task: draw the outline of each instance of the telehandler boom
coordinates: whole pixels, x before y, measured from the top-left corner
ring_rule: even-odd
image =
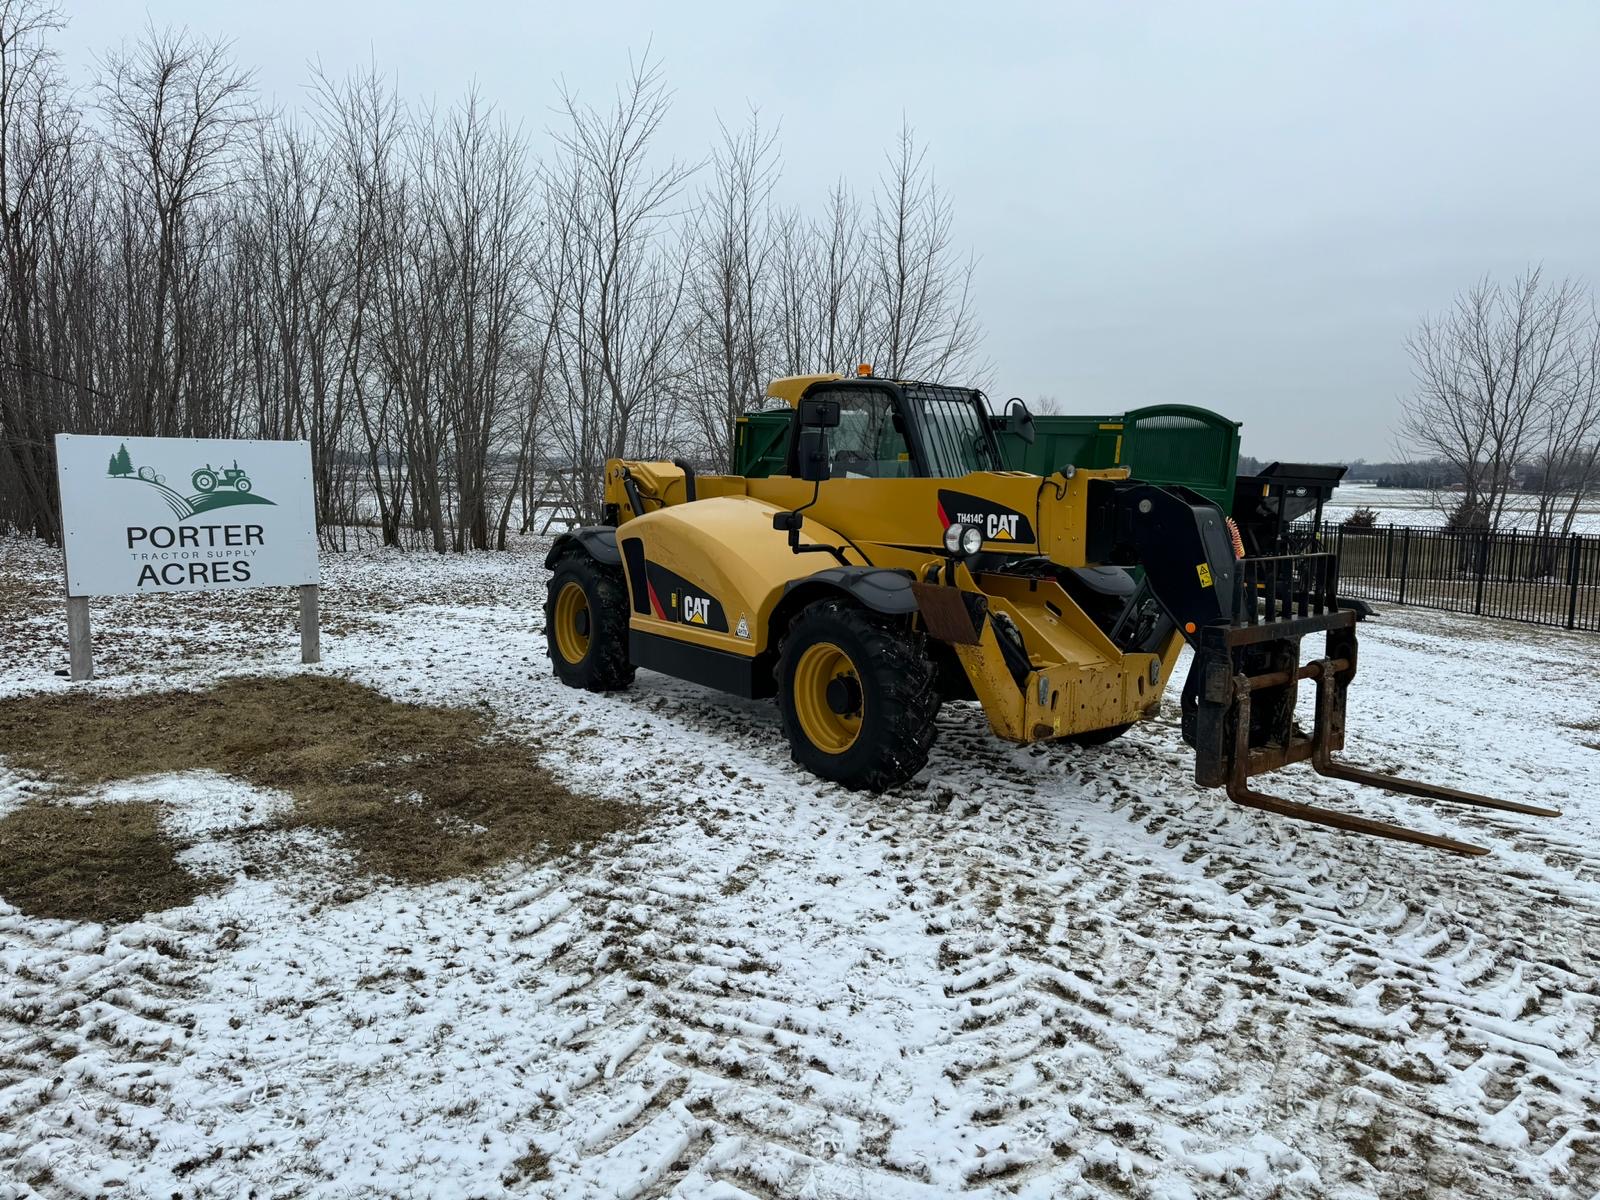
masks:
[[[605,470],[605,524],[566,532],[552,545],[545,625],[553,668],[566,684],[602,692],[626,687],[640,666],[746,697],[776,697],[794,760],[846,787],[880,791],[906,781],[926,764],[943,700],[977,700],[995,734],[1016,744],[1055,739],[1105,743],[1156,712],[1186,641],[1195,654],[1181,697],[1182,735],[1196,753],[1195,779],[1247,807],[1469,855],[1485,851],[1455,839],[1263,794],[1250,779],[1300,761],[1322,774],[1432,799],[1538,815],[1555,811],[1358,770],[1333,757],[1344,744],[1346,695],[1357,668],[1357,608],[1339,603],[1335,555],[1316,551],[1248,557],[1221,509],[1197,493],[1130,480],[1126,468],[1061,470],[1046,477],[1005,470],[985,397],[975,390],[874,377],[865,369],[855,378],[827,375],[779,378],[768,391],[791,408],[786,472],[762,478],[698,474],[685,462],[608,461]],[[1300,683],[1314,685],[1311,732],[1295,721]],[[1032,419],[1016,401],[1008,427],[1026,439]],[[1324,653],[1301,664],[1301,640],[1318,633]]]

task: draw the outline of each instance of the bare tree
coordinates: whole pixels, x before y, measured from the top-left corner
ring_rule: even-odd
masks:
[[[242,129],[256,116],[250,102],[251,75],[235,66],[227,42],[197,42],[184,31],[150,31],[141,43],[106,56],[99,101],[107,122],[106,140],[125,202],[129,252],[147,255],[150,290],[138,323],[140,336],[130,344],[129,383],[137,433],[170,436],[197,433],[198,425],[183,418],[181,389],[195,332],[193,296],[184,289],[196,280],[197,258],[213,246],[195,224],[196,210],[225,192],[234,179],[231,152]]]
[[[686,350],[689,368],[689,407],[704,460],[726,466],[731,460],[731,434],[738,414],[760,404],[771,369],[774,328],[769,299],[775,242],[769,224],[770,196],[778,171],[775,131],[763,129],[757,112],[752,111],[744,129],[734,131],[723,125],[693,235],[690,322]]]
[[[1538,421],[1568,385],[1573,339],[1582,320],[1581,290],[1571,281],[1545,286],[1540,269],[1533,269],[1504,287],[1485,278],[1458,296],[1451,310],[1439,317],[1426,319],[1407,344],[1418,389],[1402,403],[1401,435],[1419,457],[1439,459],[1453,467],[1465,484],[1455,509],[1470,522],[1499,528],[1520,467],[1535,442]]]
[[[807,222],[796,212],[784,213],[778,221],[776,264],[779,367],[784,373],[847,372],[876,354],[873,331],[874,279],[867,269],[868,251],[860,204],[842,180],[828,192],[825,211],[819,221]]]
[[[977,331],[970,292],[975,260],[958,255],[953,246],[953,209],[949,199],[938,187],[926,162],[926,147],[918,145],[910,125],[903,123],[896,145],[887,156],[887,172],[881,180],[868,247],[874,292],[876,365],[892,376],[938,379],[965,375],[976,367]]]
[[[559,138],[563,154],[559,165],[546,173],[546,205],[563,211],[548,218],[561,229],[558,267],[565,275],[553,352],[565,394],[552,423],[553,436],[578,476],[577,498],[586,516],[598,517],[602,466],[605,457],[660,453],[673,441],[683,366],[676,352],[689,258],[681,240],[671,237],[681,191],[695,168],[672,160],[656,167],[649,150],[669,107],[670,96],[655,65],[645,59],[635,65],[612,106],[603,111],[581,104],[573,92],[562,93],[568,125]]]
[[[1560,374],[1561,386],[1551,389],[1543,399],[1537,417],[1535,451],[1531,460],[1533,488],[1537,496],[1536,531],[1545,534],[1570,534],[1583,501],[1600,483],[1600,320],[1592,304],[1573,334],[1566,349],[1568,360]]]
[[[54,496],[51,434],[67,426],[70,378],[60,371],[57,350],[63,338],[59,309],[49,306],[50,288],[63,264],[51,251],[61,203],[75,203],[70,187],[79,137],[77,120],[66,107],[46,36],[63,24],[56,8],[23,0],[0,2],[0,233],[5,307],[0,312],[0,369],[0,498],[0,519],[53,541],[59,537],[60,521]]]
[[[378,520],[382,543],[400,545],[410,467],[402,432],[404,421],[397,385],[383,370],[377,344],[383,324],[380,260],[396,239],[391,227],[397,218],[403,174],[400,159],[408,122],[397,93],[373,70],[339,83],[319,70],[313,80],[319,127],[329,145],[337,204],[336,242],[348,287],[341,308],[338,390],[342,399],[347,390],[355,416],[358,451],[366,466],[365,489]]]
[[[430,152],[435,185],[430,189],[426,219],[437,230],[446,270],[443,319],[452,332],[443,343],[438,384],[450,430],[458,503],[455,548],[489,548],[490,472],[516,375],[514,343],[522,336],[533,225],[525,151],[519,136],[493,119],[473,94],[433,137]]]

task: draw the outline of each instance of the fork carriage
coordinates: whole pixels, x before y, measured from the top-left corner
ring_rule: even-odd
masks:
[[[1250,778],[1305,761],[1320,775],[1423,798],[1530,815],[1559,816],[1558,810],[1506,801],[1474,793],[1353,767],[1334,758],[1345,742],[1347,691],[1356,674],[1358,610],[1338,604],[1338,558],[1328,551],[1242,558],[1237,562],[1231,620],[1201,628],[1195,644],[1195,661],[1182,698],[1182,734],[1196,752],[1195,779],[1203,787],[1223,787],[1234,803],[1345,830],[1409,842],[1466,855],[1483,855],[1487,849],[1439,835],[1335,810],[1279,798],[1252,788]],[[1308,735],[1297,721],[1299,686],[1307,680],[1314,685],[1313,724]],[[1301,664],[1301,639],[1320,633],[1325,638],[1323,656]]]

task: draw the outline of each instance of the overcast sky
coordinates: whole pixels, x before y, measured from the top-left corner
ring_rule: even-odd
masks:
[[[974,252],[991,396],[1055,396],[1068,411],[1115,412],[1160,401],[1199,403],[1244,421],[1244,452],[1267,458],[1389,457],[1397,398],[1411,386],[1402,342],[1417,320],[1483,272],[1510,275],[1529,263],[1600,282],[1600,67],[1600,3],[1036,4],[835,3],[767,4],[362,0],[149,0],[65,0],[70,26],[59,41],[72,76],[87,82],[97,55],[153,22],[229,38],[267,96],[297,107],[312,58],[339,74],[371,60],[397,76],[404,94],[450,102],[475,80],[485,97],[543,141],[559,76],[596,101],[607,100],[633,54],[651,45],[677,95],[662,149],[689,159],[704,155],[719,115],[737,122],[752,104],[782,126],[782,198],[817,211],[828,186],[842,175],[867,192],[904,113],[955,203],[958,240]]]

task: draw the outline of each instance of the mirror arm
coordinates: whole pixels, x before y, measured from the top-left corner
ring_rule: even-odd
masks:
[[[801,545],[798,537],[804,521],[803,512],[817,503],[820,495],[820,481],[816,481],[810,501],[793,510],[775,513],[773,517],[773,529],[788,531],[788,547],[795,554],[818,552],[830,552],[842,566],[850,565],[841,547],[825,543]]]

